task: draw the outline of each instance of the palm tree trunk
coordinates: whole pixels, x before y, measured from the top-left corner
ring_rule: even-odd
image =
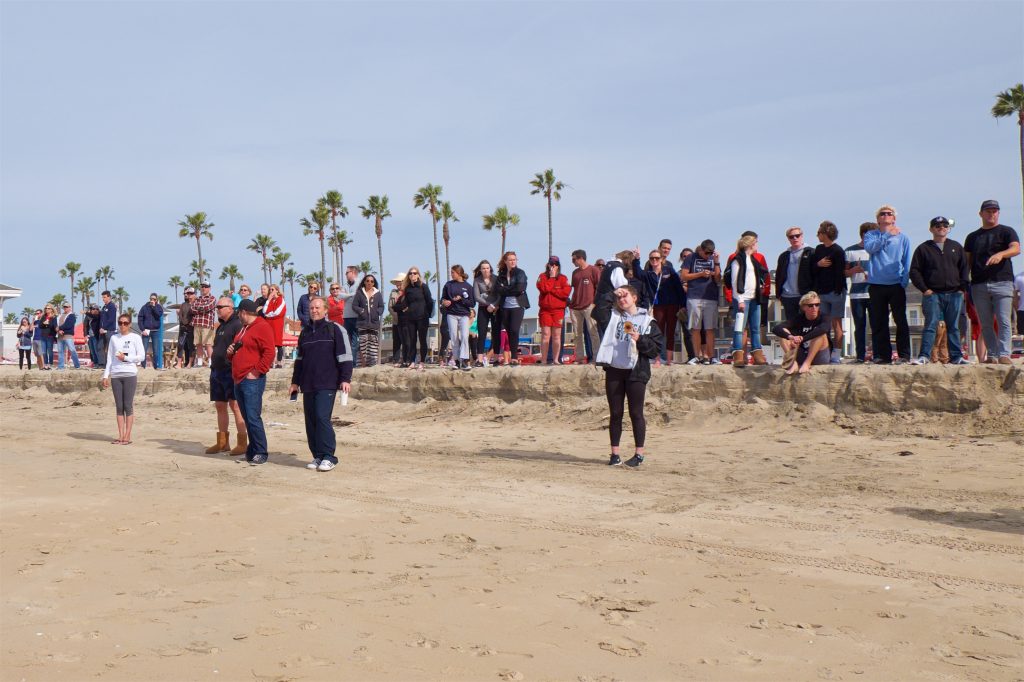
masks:
[[[204,274],[205,266],[202,258],[201,249],[201,235],[196,235],[197,242],[198,260],[197,262],[199,271],[199,277],[201,283],[204,278]]]
[[[553,253],[553,242],[552,219],[552,202],[550,190],[547,194],[548,214],[549,240],[549,258]]]
[[[431,212],[433,228],[433,233],[435,256],[436,296],[435,303],[437,307],[438,315],[438,328],[440,332],[440,313],[441,307],[440,289],[439,256],[436,214],[432,203],[431,208]]]
[[[449,244],[447,240],[445,242],[445,247],[446,269],[446,273],[450,273],[451,268],[450,264],[449,253]]]
[[[382,281],[380,288],[383,290],[383,281],[385,276],[383,264],[382,253],[382,247],[381,240],[382,239],[378,238],[378,253],[380,272],[380,277]]]
[[[291,280],[289,283],[292,305],[292,310],[296,310],[295,304],[294,287],[294,280]]]
[[[324,291],[327,290],[326,275],[326,269],[325,248],[323,231],[321,229],[320,234],[320,239],[321,261],[322,266],[321,273],[320,291]]]
[[[341,269],[340,250],[340,246],[333,248],[334,263],[335,267],[335,281],[340,283],[341,279]]]
[[[70,297],[71,298],[67,299],[73,303],[74,299],[74,272],[70,276],[70,284],[71,282],[70,291]]]
[[[498,263],[500,264],[506,250],[506,231],[505,227],[501,227],[501,252],[499,256]]]
[[[1020,138],[1021,166],[1022,188],[1022,199],[1024,199],[1024,110],[1019,112],[1019,122]]]

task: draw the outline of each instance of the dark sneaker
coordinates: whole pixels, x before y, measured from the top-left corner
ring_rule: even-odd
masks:
[[[258,454],[253,456],[253,457],[249,462],[250,465],[255,466],[263,464],[268,461],[268,455],[264,454]]]
[[[877,358],[877,359],[872,360],[872,364],[879,365],[888,365],[892,364],[892,361],[888,359]]]
[[[636,454],[625,462],[626,466],[632,467],[634,468],[638,467],[643,463],[644,459],[643,455]]]
[[[613,466],[618,466],[622,464],[620,456],[616,454],[611,454],[609,460],[608,465]]]

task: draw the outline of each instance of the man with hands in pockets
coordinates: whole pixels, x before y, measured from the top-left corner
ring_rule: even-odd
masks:
[[[339,463],[335,454],[336,439],[331,420],[336,394],[339,389],[346,395],[350,392],[353,369],[353,357],[348,335],[342,327],[326,318],[327,304],[321,297],[310,300],[310,324],[303,329],[300,335],[289,393],[302,392],[307,440],[313,458],[306,468],[325,472],[331,470]]]

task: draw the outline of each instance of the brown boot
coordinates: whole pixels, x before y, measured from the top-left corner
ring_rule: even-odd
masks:
[[[217,432],[217,440],[216,444],[209,447],[205,450],[205,454],[213,454],[229,450],[230,447],[228,437],[228,432]]]
[[[743,350],[737,350],[732,352],[732,363],[734,367],[745,367],[747,363],[745,353]]]
[[[230,450],[229,455],[233,456],[244,455],[246,452],[248,444],[247,434],[244,433],[237,434],[236,446]],[[224,437],[228,437],[226,433]],[[226,446],[224,450],[228,450]]]
[[[751,364],[756,365],[768,365],[766,358],[762,349],[752,350],[751,357]]]

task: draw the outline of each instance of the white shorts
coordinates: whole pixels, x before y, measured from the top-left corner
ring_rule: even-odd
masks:
[[[708,330],[713,330],[717,328],[718,306],[717,301],[705,300],[703,299],[687,300],[688,326],[691,331],[703,329]]]

